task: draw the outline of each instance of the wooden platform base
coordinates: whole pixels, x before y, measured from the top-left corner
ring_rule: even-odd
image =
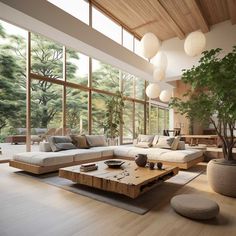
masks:
[[[10,160],[9,165],[9,166],[23,170],[27,172],[33,173],[36,174],[42,174],[57,171],[61,168],[70,166],[79,165],[85,163],[98,161],[97,157],[96,159],[85,160],[81,161],[72,162],[64,164],[49,166],[40,166],[32,164],[22,162],[13,160]],[[104,160],[114,158],[111,156],[112,157],[106,156],[108,157],[101,158],[98,160]]]

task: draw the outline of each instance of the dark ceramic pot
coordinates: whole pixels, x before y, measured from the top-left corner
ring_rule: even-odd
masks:
[[[145,154],[137,154],[135,157],[135,161],[138,166],[141,167],[145,167],[147,163],[147,155]]]

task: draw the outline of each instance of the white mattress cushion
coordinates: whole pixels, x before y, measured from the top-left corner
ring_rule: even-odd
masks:
[[[68,163],[73,162],[73,157],[70,153],[66,153],[58,152],[57,153],[53,152],[26,152],[22,153],[16,154],[13,156],[13,160],[20,161],[26,163],[42,166],[50,166]]]
[[[96,159],[96,158],[98,159],[102,157],[102,152],[96,150],[88,149],[76,149],[80,151],[78,152],[74,155],[74,161],[80,161],[85,160]]]
[[[149,160],[177,162],[188,162],[199,157],[203,155],[203,152],[200,150],[195,150],[191,149],[185,150],[175,150],[156,148],[143,148],[133,147],[119,146],[114,149],[114,154],[115,156],[126,157],[130,157],[135,158],[135,155],[140,154],[147,154]]]
[[[105,146],[101,147],[94,147],[89,149],[92,150],[96,151],[101,152],[101,156],[104,157],[113,156],[114,150],[116,146]]]
[[[188,162],[202,156],[203,154],[204,153],[200,150],[172,150],[164,149],[154,150],[159,148],[154,148],[148,151],[148,158],[154,160],[166,161],[173,162],[179,162],[183,163]]]

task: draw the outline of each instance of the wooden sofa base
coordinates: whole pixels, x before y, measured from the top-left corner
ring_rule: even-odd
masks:
[[[193,166],[200,162],[202,162],[204,160],[204,156],[200,156],[202,157],[199,157],[195,159],[188,162],[173,162],[165,161],[149,160],[150,161],[155,163],[158,162],[162,162],[164,166],[165,165],[168,165],[178,167],[181,169],[188,169]],[[128,157],[116,156],[115,158],[131,160],[135,160],[132,158]]]
[[[36,174],[42,174],[57,171],[61,168],[70,166],[84,164],[82,163],[95,162],[99,159],[95,158],[94,159],[79,161],[64,164],[49,166],[40,166],[32,164],[22,162],[13,160],[10,160],[9,165],[12,167],[14,167],[25,171],[28,172]],[[185,163],[175,162],[161,161],[164,165],[168,165],[178,167],[181,169],[188,169],[198,163],[203,161],[204,157],[202,156],[198,158]],[[127,157],[119,156],[108,156],[100,159],[99,160],[104,160],[117,158],[122,159],[133,160],[135,159]],[[159,161],[149,160],[154,162],[158,162]]]
[[[23,162],[12,160],[10,160],[9,165],[10,166],[16,168],[35,174],[42,174],[57,171],[61,168],[70,166],[79,165],[85,163],[94,162],[98,161],[97,157],[93,159],[85,160],[73,162],[58,165],[48,166],[40,166]],[[105,160],[112,158],[114,157],[112,156],[106,156],[108,157],[99,158],[99,160]]]

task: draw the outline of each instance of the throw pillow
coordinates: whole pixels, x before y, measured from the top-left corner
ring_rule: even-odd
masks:
[[[158,142],[155,146],[154,144],[154,147],[159,148],[171,149],[171,146],[174,140],[174,137],[164,136],[160,136],[158,140]]]
[[[185,142],[183,141],[179,141],[178,145],[177,150],[185,150]]]
[[[152,146],[156,145],[159,139],[159,135],[155,135],[152,143]]]
[[[137,144],[134,146],[138,145],[140,147],[150,147],[152,146],[153,138],[154,140],[154,135],[145,135],[139,134],[137,140]]]
[[[85,135],[85,136],[90,147],[105,146],[109,145],[107,143],[104,135]]]
[[[180,139],[180,136],[176,136],[173,141],[171,145],[171,150],[177,150]]]
[[[53,152],[55,152],[63,150],[76,149],[76,147],[72,142],[71,138],[66,136],[52,136],[48,138],[49,143],[51,148]]]
[[[77,148],[82,149],[88,149],[90,148],[87,141],[86,137],[83,135],[70,135],[70,136],[72,140],[72,142]]]

